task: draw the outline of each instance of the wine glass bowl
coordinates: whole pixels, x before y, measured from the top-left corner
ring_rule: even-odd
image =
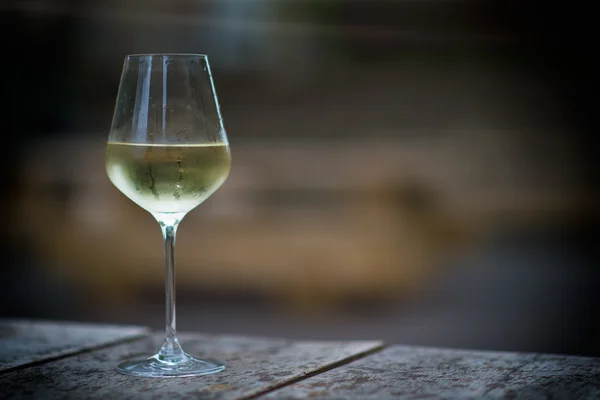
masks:
[[[218,372],[226,368],[221,362],[210,359],[197,359],[184,352],[177,339],[175,321],[175,277],[174,260],[175,238],[178,225],[185,215],[204,201],[222,185],[229,173],[231,160],[229,146],[221,115],[207,56],[191,54],[142,54],[126,56],[124,64],[113,119],[107,145],[105,160],[107,174],[114,186],[135,203],[153,215],[160,225],[163,235],[165,250],[166,322],[166,338],[158,353],[144,360],[129,361],[119,365],[118,371],[125,374],[149,377],[194,376]]]

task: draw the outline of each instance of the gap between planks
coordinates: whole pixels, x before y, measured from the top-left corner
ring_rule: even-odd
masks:
[[[144,331],[141,332],[132,336],[101,344],[87,347],[65,354],[50,357],[4,369],[0,371],[0,375],[6,373],[41,365],[46,363],[68,358],[74,356],[78,356],[85,353],[88,353],[112,347],[126,343],[143,339],[148,337],[153,332],[148,328],[144,328]]]
[[[248,400],[257,399],[264,395],[274,392],[287,386],[292,385],[307,379],[334,369],[382,351],[385,347],[385,343],[382,343],[374,348],[373,348],[354,355],[312,372],[306,373],[301,376],[282,383],[276,386],[251,395],[250,396],[242,397],[238,400]]]

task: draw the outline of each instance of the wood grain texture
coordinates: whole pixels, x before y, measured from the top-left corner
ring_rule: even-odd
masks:
[[[32,363],[63,356],[104,345],[147,335],[149,331],[145,328],[132,326],[120,326],[74,323],[64,323],[37,321],[0,320],[0,372],[23,366]]]
[[[255,396],[362,354],[370,352],[381,347],[382,343],[375,341],[337,342],[298,342],[281,339],[271,339],[218,335],[182,335],[179,340],[188,353],[202,357],[211,357],[225,362],[228,366],[225,371],[212,375],[189,378],[140,378],[121,375],[114,370],[119,362],[133,358],[143,358],[157,351],[161,343],[162,334],[151,337],[34,366],[22,370],[8,372],[0,375],[0,383],[4,393],[10,393],[12,397],[59,398],[161,398],[176,399],[197,398],[220,399],[241,399]]]
[[[577,399],[600,398],[600,359],[549,355],[473,351],[427,348],[407,346],[392,346],[382,351],[267,394],[260,399],[303,399],[307,398],[330,399],[427,399],[444,398],[461,399],[468,398]]]

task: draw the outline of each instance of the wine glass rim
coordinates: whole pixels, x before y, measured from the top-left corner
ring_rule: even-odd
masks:
[[[205,58],[209,57],[205,54],[195,53],[137,53],[135,54],[130,54],[125,57],[128,58],[137,58],[148,57],[167,56],[171,57],[194,58]]]

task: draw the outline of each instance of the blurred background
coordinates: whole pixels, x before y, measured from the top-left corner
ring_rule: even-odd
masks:
[[[382,339],[390,343],[600,355],[600,314],[597,225],[596,147],[592,136],[597,132],[591,11],[578,1],[555,7],[552,3],[456,0],[5,0],[0,5],[3,50],[3,73],[4,162],[8,167],[4,183],[3,278],[0,282],[0,316],[140,324],[162,329],[165,317],[161,232],[152,217],[121,195],[106,178],[103,156],[124,56],[131,53],[160,52],[208,53],[233,152],[233,171],[223,188],[185,218],[179,230],[177,254],[178,329],[307,339]]]

